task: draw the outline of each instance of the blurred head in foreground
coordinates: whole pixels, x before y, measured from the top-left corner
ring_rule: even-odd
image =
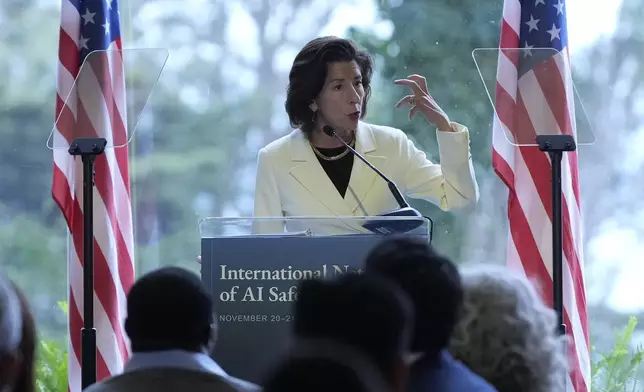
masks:
[[[362,275],[346,274],[335,280],[309,280],[301,283],[295,308],[294,336],[299,339],[329,340],[348,347],[360,353],[373,363],[388,385],[395,390],[403,390],[406,384],[408,347],[413,319],[413,310],[406,297],[395,285],[381,278]]]
[[[450,347],[452,354],[489,382],[500,392],[545,392],[565,390],[565,379],[567,372],[565,352],[565,339],[557,334],[556,316],[553,310],[545,305],[532,285],[525,277],[502,266],[478,264],[464,267],[461,272],[465,295],[463,308]]]
[[[264,392],[297,392],[301,391],[314,392],[383,392],[389,390],[389,386],[384,380],[383,376],[370,360],[359,352],[347,346],[328,340],[300,339],[294,345],[289,355],[280,362],[263,384]]]
[[[416,353],[423,353],[426,357],[438,359],[440,352],[447,347],[456,322],[458,312],[462,304],[463,294],[459,273],[454,264],[448,259],[439,254],[427,243],[410,237],[396,237],[385,240],[375,247],[366,258],[365,267],[366,273],[383,276],[395,282],[409,297],[414,306],[415,322],[411,350]]]
[[[20,347],[22,338],[23,322],[20,300],[11,281],[0,275],[0,391],[13,390],[18,382],[20,375],[23,359],[20,351]]]
[[[27,299],[22,290],[14,283],[12,285],[18,298],[20,303],[22,323],[21,340],[19,346],[19,351],[21,359],[21,364],[14,390],[18,392],[30,392],[35,390],[35,371],[36,347],[37,335],[34,317]]]

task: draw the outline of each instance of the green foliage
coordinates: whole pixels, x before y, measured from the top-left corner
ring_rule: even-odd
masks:
[[[64,340],[48,339],[43,339],[39,342],[37,350],[36,375],[36,390],[40,392],[66,392],[68,389],[68,351]],[[58,308],[66,315],[68,311],[68,304],[65,302],[58,302]]]
[[[68,359],[67,350],[64,344],[59,341],[58,340],[40,340],[38,350],[38,360],[36,366],[36,390],[42,392],[63,392],[67,391],[68,383]]]
[[[617,333],[614,347],[609,353],[605,354],[597,353],[599,359],[592,362],[592,391],[609,392],[637,391],[638,382],[637,378],[643,370],[642,363],[644,356],[644,350],[641,345],[633,351],[630,349],[632,336],[637,324],[637,318],[631,317],[628,323],[621,332]]]

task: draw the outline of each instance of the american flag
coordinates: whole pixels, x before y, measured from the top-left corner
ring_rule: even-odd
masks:
[[[493,130],[493,165],[496,172],[509,189],[508,210],[510,233],[508,244],[508,262],[511,267],[517,268],[536,281],[546,302],[552,305],[552,222],[551,165],[549,155],[536,147],[536,135],[559,133],[576,135],[573,92],[570,74],[566,21],[566,7],[563,0],[505,0],[504,4],[497,72],[495,98],[496,113]],[[580,195],[577,152],[564,152],[562,162],[562,190],[564,319],[570,339],[569,356],[570,369],[567,390],[579,392],[590,390],[590,372],[589,334],[583,270],[583,251]]]
[[[70,233],[70,243],[68,247],[69,303],[69,391],[81,391],[81,332],[83,316],[83,275],[82,271],[83,243],[82,163],[80,157],[71,157],[66,149],[76,137],[105,137],[109,146],[95,161],[94,213],[94,261],[95,265],[94,308],[94,324],[97,331],[97,381],[120,372],[129,354],[128,342],[122,326],[126,311],[125,296],[134,280],[132,217],[128,160],[127,137],[124,72],[117,0],[62,0],[56,108],[56,126],[52,138],[54,163],[52,193],[54,199],[64,214]]]

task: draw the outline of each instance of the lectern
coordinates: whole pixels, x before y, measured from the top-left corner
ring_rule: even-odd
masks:
[[[356,217],[338,218],[295,217],[291,218],[210,218],[200,221],[201,247],[201,275],[205,285],[215,300],[215,309],[218,326],[218,339],[213,355],[220,365],[233,376],[260,383],[261,379],[287,347],[294,317],[291,310],[293,302],[297,297],[297,286],[299,281],[310,278],[332,278],[344,273],[360,273],[365,255],[386,236],[373,233],[363,227],[373,227],[373,220],[390,220],[386,226],[414,228],[405,234],[431,242],[431,220],[421,217]]]

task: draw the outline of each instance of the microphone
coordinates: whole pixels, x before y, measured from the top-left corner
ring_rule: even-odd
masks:
[[[325,125],[322,130],[327,135],[335,138],[341,142],[354,156],[358,158],[377,174],[386,182],[391,193],[400,207],[399,209],[378,215],[385,217],[396,216],[423,217],[416,209],[411,208],[394,182],[387,177],[364,157],[341,138],[337,134],[331,126]],[[407,220],[397,221],[393,220],[369,221],[362,226],[373,232],[381,234],[389,234],[405,232],[413,230],[422,224],[422,220]]]

